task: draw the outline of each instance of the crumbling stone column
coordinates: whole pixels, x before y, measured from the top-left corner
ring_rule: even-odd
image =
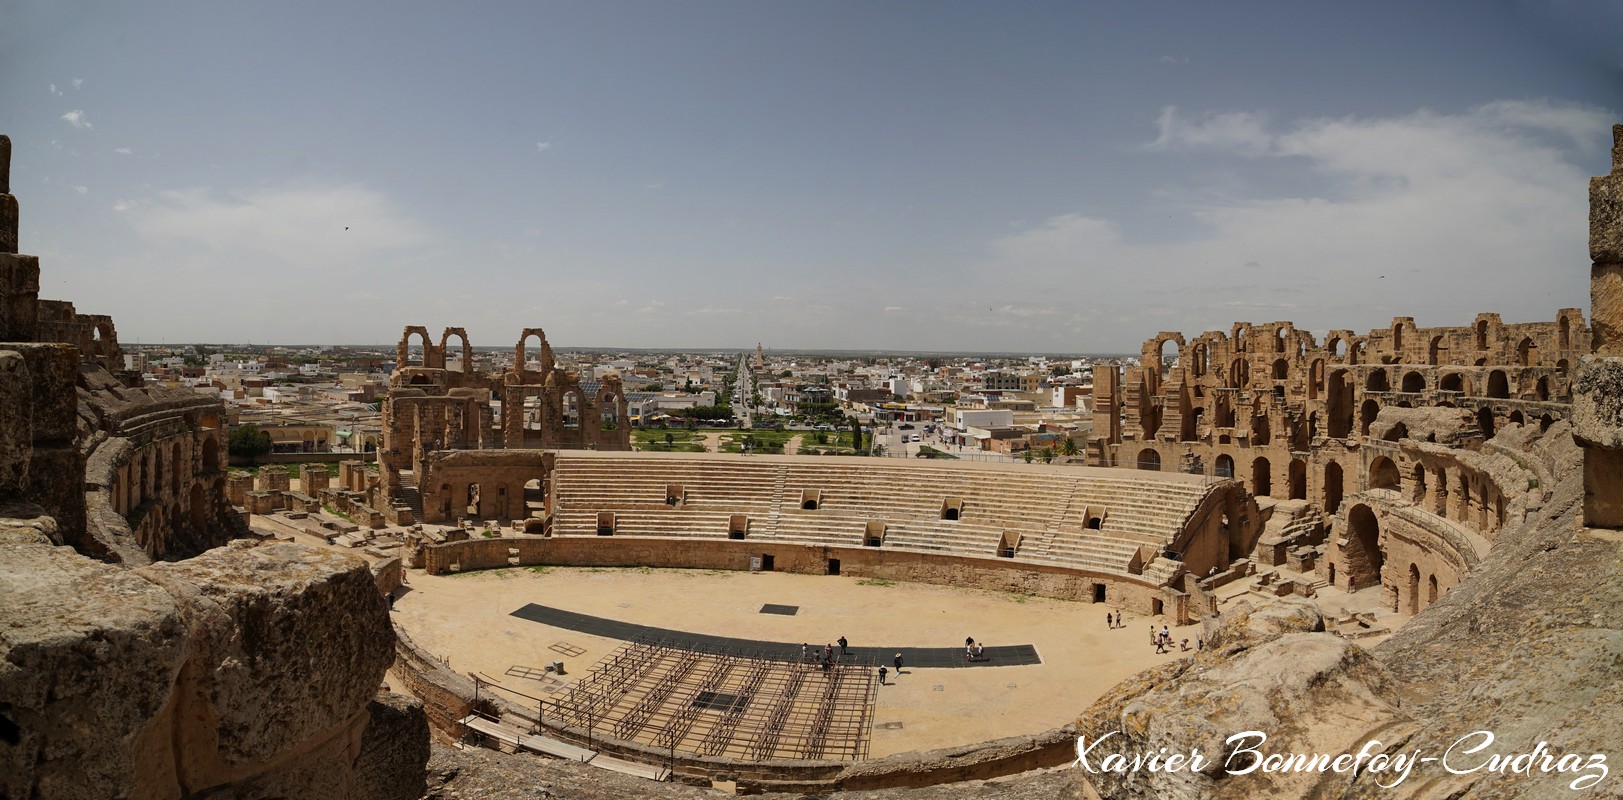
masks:
[[[1591,527],[1623,529],[1623,125],[1613,125],[1614,142],[1611,174],[1592,178],[1590,185],[1590,220],[1592,355],[1581,358],[1573,390],[1573,435],[1584,448],[1584,525]]]

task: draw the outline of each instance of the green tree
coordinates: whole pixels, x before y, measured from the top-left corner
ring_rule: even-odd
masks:
[[[1059,453],[1064,456],[1071,457],[1078,455],[1079,450],[1078,446],[1073,438],[1068,436],[1060,440],[1059,447]]]
[[[271,449],[271,442],[269,434],[260,430],[256,424],[248,423],[231,431],[228,438],[228,452],[232,455],[244,457],[252,464],[258,456],[268,453]]]
[[[1023,452],[1023,458],[1025,462],[1029,464],[1033,462],[1034,458],[1033,452],[1028,448]]]
[[[674,444],[674,434],[667,432],[665,435],[665,441],[668,447]]]
[[[862,451],[862,427],[859,419],[853,416],[850,419],[852,431],[852,445],[854,450],[858,451]]]
[[[1055,457],[1055,453],[1053,449],[1044,447],[1039,453],[1039,457],[1046,463],[1052,463]]]

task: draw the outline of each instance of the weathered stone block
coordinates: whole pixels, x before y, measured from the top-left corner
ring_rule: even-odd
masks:
[[[387,607],[364,560],[293,544],[237,541],[184,562],[155,564],[137,571],[174,593],[197,642],[187,671],[192,680],[186,696],[179,698],[181,718],[206,720],[212,723],[183,732],[182,757],[200,771],[266,762],[311,739],[329,737],[349,723],[374,694],[393,658],[394,637]],[[215,752],[219,763],[208,763]]]
[[[1591,258],[1594,263],[1623,263],[1623,172],[1615,171],[1609,175],[1592,178],[1590,182],[1590,218],[1589,245]]]
[[[0,250],[0,342],[29,342],[37,338],[38,315],[38,282],[39,272],[38,259],[32,256],[17,255],[9,251]]]
[[[1595,356],[1586,356],[1580,360],[1573,385],[1572,432],[1575,439],[1582,445],[1623,451],[1623,358]]]
[[[381,695],[368,706],[370,719],[362,735],[360,754],[355,763],[355,783],[359,787],[358,800],[416,800],[426,793],[425,769],[430,753],[430,741],[427,717],[421,702],[398,694],[386,693]]]
[[[67,548],[20,543],[0,543],[0,679],[0,708],[17,733],[0,739],[0,797],[93,798],[176,795],[172,762],[163,756],[168,741],[167,718],[162,712],[186,658],[187,634],[174,601],[163,589],[125,570],[80,556]]]
[[[19,245],[19,205],[15,196],[8,194],[0,194],[0,253],[17,253]]]

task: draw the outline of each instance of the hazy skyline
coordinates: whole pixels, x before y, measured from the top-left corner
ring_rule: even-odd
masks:
[[[393,342],[404,325],[465,326],[476,346],[505,346],[536,325],[558,346],[997,351],[1131,352],[1160,329],[1186,332],[1289,319],[1310,330],[1380,328],[1399,314],[1425,325],[1464,325],[1480,310],[1517,322],[1553,319],[1558,307],[1588,308],[1587,178],[1609,169],[1610,124],[1623,119],[1623,5],[1602,3],[1150,3],[544,3],[225,6],[201,3],[0,3],[0,130],[15,140],[12,187],[22,206],[21,250],[42,257],[42,295],[114,317],[124,341]]]

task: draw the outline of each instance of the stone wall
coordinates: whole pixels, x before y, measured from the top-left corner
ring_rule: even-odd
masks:
[[[387,610],[364,561],[283,542],[260,546],[243,541],[184,562],[159,564],[132,570],[87,559],[67,548],[53,547],[39,530],[0,524],[0,612],[7,635],[0,643],[0,702],[16,735],[0,738],[0,795],[16,797],[189,797],[230,787],[234,798],[347,798],[368,796],[357,791],[355,768],[372,715],[368,707],[394,654]],[[422,772],[407,743],[394,750],[388,769]],[[410,740],[409,723],[394,721],[391,729]]]
[[[1003,559],[932,554],[861,547],[834,547],[715,539],[628,537],[521,537],[471,538],[464,541],[424,545],[420,551],[427,574],[535,565],[604,566],[646,566],[675,568],[749,570],[751,556],[772,556],[775,570],[803,574],[827,574],[831,557],[840,561],[840,574],[1030,594],[1092,602],[1096,585],[1105,587],[1105,603],[1150,614],[1158,600],[1176,617],[1180,593],[1131,576],[1038,564],[1013,563]]]

